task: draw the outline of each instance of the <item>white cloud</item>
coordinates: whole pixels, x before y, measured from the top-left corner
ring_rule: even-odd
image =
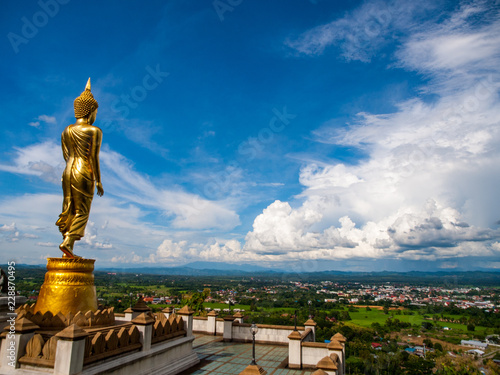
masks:
[[[59,146],[52,142],[45,142],[35,144],[22,148],[15,148],[16,155],[12,164],[0,164],[0,171],[4,171],[12,173],[38,176],[43,180],[51,183],[60,184],[62,172],[64,168],[64,161],[62,157],[62,152]]]
[[[167,235],[166,229],[156,228],[152,225],[143,221],[144,212],[128,203],[126,204],[108,196],[96,197],[93,202],[89,221],[86,230],[86,234],[82,240],[75,242],[75,252],[79,255],[104,260],[115,255],[118,251],[126,253],[138,248],[148,249]],[[0,226],[0,242],[4,233],[6,241],[11,241],[15,237],[20,244],[19,253],[34,261],[28,254],[35,253],[37,246],[53,248],[52,256],[60,256],[58,245],[62,239],[62,237],[55,223],[59,215],[62,203],[62,194],[27,194],[17,197],[4,197],[0,202],[0,223],[16,221],[16,223]],[[15,250],[11,249],[9,253],[16,254]]]
[[[107,168],[107,173],[103,180],[113,194],[119,197],[124,198],[131,202],[145,206],[151,209],[159,210],[170,216],[173,216],[172,225],[176,228],[199,229],[231,229],[240,224],[239,217],[224,201],[213,201],[202,198],[198,195],[178,190],[170,190],[158,188],[151,182],[149,178],[135,171],[127,160],[119,154],[111,151],[101,152],[101,161]]]
[[[57,219],[62,202],[62,196],[50,194],[25,194],[17,197],[4,196],[0,201],[0,222],[7,222],[15,220],[9,227],[15,226],[16,230],[24,232],[31,233],[45,229],[49,225],[56,228],[54,224]]]
[[[56,249],[58,248],[58,244],[53,242],[37,242],[36,245],[42,247],[47,247],[51,248]]]
[[[500,54],[500,21],[472,25],[472,19],[487,14],[486,1],[463,6],[452,16],[438,24],[418,25],[419,12],[432,8],[432,2],[372,1],[326,25],[319,26],[286,43],[297,52],[319,56],[331,45],[338,45],[345,59],[369,62],[396,35],[400,44],[392,68],[410,69],[426,76],[428,83],[420,90],[434,95],[432,100],[417,97],[400,103],[394,113],[381,114],[360,113],[353,126],[338,129],[336,118],[313,132],[317,142],[362,149],[367,157],[354,165],[306,160],[298,176],[304,191],[289,202],[276,200],[258,215],[244,241],[238,241],[235,234],[223,235],[230,238],[213,238],[214,232],[231,230],[241,223],[233,199],[211,195],[209,200],[168,183],[163,185],[153,178],[137,171],[124,156],[103,147],[101,159],[105,196],[94,200],[86,237],[75,245],[79,254],[121,263],[179,264],[193,260],[272,263],[290,261],[292,265],[351,259],[446,260],[442,267],[455,267],[459,258],[489,256],[500,254],[499,233],[493,226],[499,219],[500,201],[496,199],[500,178],[500,103],[498,98]],[[61,237],[54,225],[63,196],[59,193],[4,197],[0,201],[0,239],[9,245],[9,254],[23,251],[29,256],[26,243],[56,248]],[[59,185],[63,164],[60,148],[51,141],[17,149],[12,164],[0,164],[0,170],[39,177]],[[220,174],[194,176],[200,185],[213,186],[241,200],[240,187],[245,185],[278,186],[282,183],[260,183],[244,181],[242,169],[230,166]],[[168,151],[154,142],[155,124],[128,121],[126,137],[164,156]],[[55,123],[55,118],[41,116],[32,124]],[[118,115],[112,113],[114,124],[121,123]],[[299,266],[308,271],[315,267]]]
[[[302,185],[315,189],[321,189],[334,187],[345,188],[349,188],[351,185],[362,182],[357,176],[348,171],[344,164],[328,165],[323,168],[321,168],[315,164],[309,164],[302,169],[300,176],[300,181]]]
[[[164,124],[158,124],[154,121],[150,120],[145,120],[134,117],[135,111],[137,103],[130,106],[123,101],[122,96],[112,93],[117,91],[117,87],[123,84],[123,80],[115,78],[111,73],[100,82],[96,82],[94,96],[99,99],[99,106],[104,109],[99,112],[95,125],[101,128],[105,134],[116,132],[121,134],[132,142],[164,158],[168,158],[169,150],[164,147],[164,145],[157,142],[158,136],[163,132]],[[115,90],[102,90],[101,87],[112,87],[115,86]],[[122,86],[122,90],[129,90],[129,88]]]
[[[158,248],[156,254],[156,258],[161,261],[162,259],[169,260],[175,259],[177,260],[185,258],[185,252],[187,241],[181,241],[177,243],[174,242],[170,239],[165,239],[162,243]]]
[[[283,258],[302,259],[346,259],[355,257],[430,260],[471,256],[491,256],[498,252],[495,245],[500,233],[491,227],[499,220],[500,204],[496,198],[500,172],[500,102],[498,95],[500,76],[497,68],[500,64],[500,22],[496,20],[480,27],[470,25],[470,16],[485,12],[486,8],[479,6],[463,6],[449,19],[434,27],[415,27],[416,32],[408,38],[397,54],[400,66],[426,73],[430,78],[429,84],[421,89],[438,96],[432,103],[416,98],[400,103],[396,112],[382,115],[360,113],[356,124],[338,129],[335,119],[313,132],[318,142],[363,149],[368,156],[354,165],[308,161],[301,169],[300,182],[306,188],[298,197],[297,209],[286,202],[274,202],[255,219],[253,229],[246,236],[245,250]],[[339,28],[345,20],[352,19],[353,15],[348,15],[342,19],[308,32],[292,46],[307,54],[320,54],[326,46],[340,40]],[[379,4],[371,2],[352,14],[367,14],[367,7]]]
[[[150,178],[134,170],[131,164],[121,154],[108,150],[103,150],[100,155],[103,184],[105,191],[133,203],[148,207],[148,209],[161,212],[172,218],[170,223],[176,228],[201,229],[231,229],[240,224],[239,217],[231,207],[229,203],[205,199],[196,194],[189,193],[178,189],[157,188]],[[59,185],[64,164],[60,148],[52,142],[45,142],[28,146],[24,148],[16,148],[16,155],[12,165],[0,164],[0,171],[37,176],[46,181]]]
[[[28,125],[33,127],[38,128],[41,126],[41,122],[44,122],[50,124],[57,124],[56,118],[53,116],[43,115],[41,115],[37,117],[36,121],[29,122]]]
[[[93,221],[89,220],[86,227],[85,232],[85,236],[80,240],[91,248],[102,249],[112,249],[113,245],[109,242],[102,242],[98,240],[104,236],[100,233],[99,225],[97,227]],[[99,218],[102,218],[102,215],[99,215]]]
[[[411,2],[399,0],[391,1],[368,1],[358,8],[324,25],[315,27],[305,32],[297,38],[287,40],[285,44],[300,53],[311,55],[321,55],[326,48],[332,45],[338,45],[342,52],[342,56],[348,60],[357,60],[369,62],[374,55],[392,39],[394,35],[401,30],[409,30],[418,22],[422,13],[437,6],[434,2],[428,1]]]
[[[487,2],[478,1],[470,3],[464,3],[458,11],[440,24],[434,25],[424,28],[419,32],[412,34],[396,54],[399,60],[399,65],[426,74],[433,78],[432,84],[427,88],[446,94],[462,89],[468,85],[475,86],[481,80],[487,83],[486,87],[478,87],[476,95],[480,96],[485,95],[485,90],[491,89],[492,82],[485,72],[490,71],[496,74],[499,55],[498,45],[500,44],[500,24],[496,22],[487,22],[479,27],[475,25],[477,17],[486,20],[498,12]]]
[[[43,115],[39,115],[41,116],[38,116],[37,120],[45,122],[51,124],[57,124],[56,118],[53,116]]]
[[[132,263],[136,262],[141,263],[166,264],[170,266],[181,265],[191,261],[197,260],[234,263],[251,262],[266,260],[265,256],[242,250],[240,242],[233,239],[228,240],[210,239],[206,243],[189,242],[185,240],[176,241],[170,238],[166,238],[158,247],[155,252],[143,255],[139,255],[134,252],[128,256],[114,256],[111,261],[115,263]]]
[[[172,233],[172,228],[183,228],[192,232],[171,234],[175,236],[188,235],[192,238],[200,237],[192,231],[208,231],[234,228],[239,222],[239,217],[226,201],[211,201],[181,190],[155,186],[150,177],[135,171],[132,165],[122,156],[112,151],[101,150],[101,170],[105,193],[104,197],[94,197],[90,218],[86,228],[85,236],[74,245],[76,254],[103,260],[124,258],[152,262],[154,259],[140,254],[127,255],[139,247],[147,254]],[[60,186],[61,173],[64,166],[60,148],[50,141],[16,149],[16,153],[12,163],[0,165],[0,170],[13,173],[39,177],[45,180],[57,184],[57,194],[27,194],[20,196],[4,196],[0,201],[0,240],[10,244],[9,253],[15,254],[18,248],[27,263],[34,262],[37,247],[52,247],[54,252],[52,256],[59,255],[57,243],[62,237],[54,224],[59,214],[62,203],[62,193]],[[164,219],[153,224],[144,219],[146,215],[154,215]],[[168,259],[160,251],[157,261]]]
[[[287,202],[276,201],[266,208],[263,213],[257,216],[253,224],[253,231],[248,234],[245,240],[245,249],[260,252],[276,252],[285,253],[289,251],[312,247],[318,242],[315,233],[304,233],[313,224],[321,220],[322,216],[320,212],[304,207],[294,211]]]
[[[5,224],[1,226],[0,227],[0,232],[13,232],[17,231],[17,229],[15,224],[14,222],[9,225]]]
[[[406,48],[401,51],[401,57],[407,62],[408,66],[424,70],[431,71],[438,69],[455,69],[462,66],[469,65],[484,64],[483,59],[489,57],[496,51],[498,43],[500,42],[497,30],[493,29],[471,34],[442,34],[430,39],[425,34],[422,39],[414,37],[411,42],[406,44]]]

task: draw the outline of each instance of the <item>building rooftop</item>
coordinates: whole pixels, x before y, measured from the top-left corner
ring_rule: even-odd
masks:
[[[227,342],[223,342],[221,336],[213,336],[196,334],[193,348],[200,360],[200,364],[192,368],[181,373],[180,375],[189,375],[226,374],[237,375],[247,367],[252,361],[252,343]],[[256,362],[266,370],[268,375],[310,375],[315,369],[301,370],[294,370],[286,368],[288,353],[288,347],[284,346],[265,344],[256,344]]]

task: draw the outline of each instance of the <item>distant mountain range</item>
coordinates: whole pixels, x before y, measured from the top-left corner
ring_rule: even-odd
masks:
[[[236,277],[281,278],[284,282],[291,281],[314,282],[325,280],[332,280],[343,282],[375,283],[386,282],[396,283],[400,282],[408,284],[415,283],[456,285],[500,285],[500,271],[487,269],[478,271],[449,270],[443,271],[421,271],[399,272],[392,271],[364,272],[340,271],[334,270],[318,272],[300,273],[289,270],[267,268],[254,265],[241,265],[218,262],[194,262],[178,267],[159,267],[113,268],[103,267],[100,271],[112,272],[177,276]]]
[[[328,271],[302,273],[289,270],[261,267],[256,265],[244,264],[240,265],[220,262],[193,262],[177,267],[97,267],[95,271],[102,272],[131,273],[140,274],[163,275],[206,276],[255,276],[282,277],[290,280],[295,278],[305,281],[309,280],[330,279],[334,276],[336,280],[349,281],[377,282],[384,281],[395,282],[400,281],[409,282],[413,279],[428,280],[435,278],[445,279],[450,283],[473,281],[486,280],[500,284],[500,270],[494,269],[484,269],[472,271],[468,271],[457,269],[451,269],[444,271],[413,271],[405,272],[387,271],[367,272],[345,271],[332,270]],[[46,269],[45,265],[18,265],[16,267],[42,269]]]
[[[285,271],[277,269],[272,269],[254,265],[242,265],[219,262],[193,262],[177,267],[143,267],[125,268],[107,267],[97,268],[97,270],[103,271],[150,274],[200,276],[212,276],[223,275],[230,276],[252,274],[279,273],[286,273]]]

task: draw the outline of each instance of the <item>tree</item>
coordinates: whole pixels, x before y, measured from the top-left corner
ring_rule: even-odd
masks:
[[[434,344],[434,349],[437,351],[443,352],[443,350],[444,350],[442,345],[440,344],[442,343],[437,342],[435,343]]]
[[[426,347],[430,349],[433,348],[433,344],[431,340],[429,338],[425,338],[423,341],[423,342],[426,346]]]
[[[470,331],[475,331],[475,325],[473,323],[469,323],[467,326],[467,330]]]
[[[422,328],[426,330],[430,330],[434,327],[432,323],[433,322],[429,322],[425,321],[426,322],[422,322]]]
[[[435,368],[436,368],[435,374],[440,375],[480,375],[481,373],[478,369],[471,357],[460,357],[460,356],[453,358],[446,356],[437,359]]]
[[[434,362],[426,360],[414,355],[408,356],[408,361],[403,364],[405,368],[405,374],[412,375],[425,375],[429,374],[430,375],[433,373],[432,370],[434,367]]]
[[[195,292],[187,302],[187,305],[196,312],[204,312],[204,309],[203,304],[205,300],[210,294],[210,289],[205,288],[202,293],[198,292]]]
[[[346,369],[348,373],[353,374],[363,374],[364,372],[364,361],[361,359],[357,357],[350,357],[346,359]]]

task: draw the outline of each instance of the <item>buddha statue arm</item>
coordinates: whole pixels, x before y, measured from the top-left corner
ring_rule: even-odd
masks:
[[[66,139],[66,129],[61,135],[61,142],[63,154],[64,160],[67,162],[69,158],[69,152]]]
[[[102,139],[102,132],[99,128],[95,127],[94,130],[95,130],[94,137],[94,141],[92,145],[91,158],[92,168],[94,176],[96,183],[97,192],[98,196],[102,196],[104,193],[103,186],[102,188],[100,169],[99,155]]]

